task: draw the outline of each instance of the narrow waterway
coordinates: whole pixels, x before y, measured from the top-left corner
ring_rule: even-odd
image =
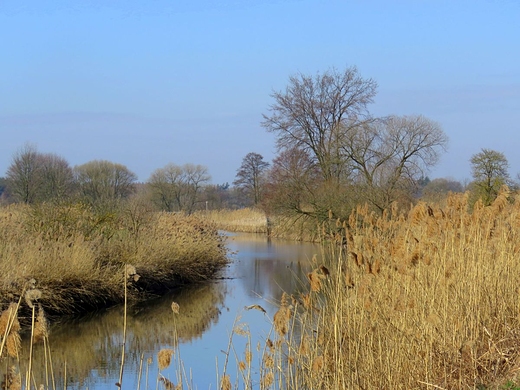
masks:
[[[271,331],[271,320],[283,291],[295,293],[306,288],[306,276],[312,256],[322,256],[318,245],[277,240],[268,240],[264,235],[242,234],[230,234],[227,240],[231,261],[219,280],[204,285],[186,289],[129,308],[127,324],[125,364],[122,385],[122,389],[164,389],[163,383],[158,383],[159,369],[157,354],[160,349],[169,348],[176,351],[169,367],[161,370],[160,374],[177,384],[181,373],[184,389],[219,389],[217,377],[226,372],[234,383],[238,375],[237,365],[239,360],[243,360],[247,343],[250,343],[253,354],[253,366],[258,367],[257,343],[263,344]],[[115,389],[119,380],[123,338],[123,307],[115,307],[86,318],[53,325],[49,338],[50,356],[45,357],[43,345],[37,345],[34,352],[35,384],[52,383],[52,373],[57,387],[63,389],[65,377],[68,389]],[[179,304],[179,314],[175,315],[171,307],[172,301]],[[245,309],[252,305],[260,305],[266,312]],[[24,353],[28,352],[28,344],[24,343]],[[43,369],[51,366],[51,359],[53,371]],[[231,336],[232,347],[228,348]]]

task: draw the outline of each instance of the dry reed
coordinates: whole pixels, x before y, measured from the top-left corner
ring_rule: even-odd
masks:
[[[174,354],[174,350],[169,348],[165,348],[160,350],[157,355],[158,365],[160,371],[161,371],[169,367],[171,362],[172,355]]]
[[[513,198],[506,188],[490,207],[477,206],[470,212],[466,194],[451,195],[444,208],[419,202],[405,214],[394,208],[379,216],[360,206],[353,213],[344,227],[344,246],[331,245],[326,271],[319,265],[309,275],[309,293],[301,296],[301,304],[292,314],[295,321],[295,331],[287,332],[279,318],[284,309],[283,303],[273,323],[287,339],[291,363],[278,374],[289,388],[347,388],[351,389],[380,388],[406,389],[425,388],[463,389],[487,386],[493,387],[510,380],[515,381],[520,370],[520,312],[517,277],[520,273],[520,263],[515,259],[520,252],[520,198]]]
[[[13,205],[0,208],[0,297],[3,303],[19,296],[28,280],[38,280],[38,289],[30,285],[25,297],[28,308],[35,302],[40,302],[51,317],[58,314],[70,314],[102,307],[123,301],[124,295],[120,288],[123,274],[120,270],[126,266],[126,274],[130,282],[128,292],[130,300],[145,296],[149,293],[159,293],[183,284],[200,282],[211,278],[227,261],[223,239],[218,233],[215,226],[196,217],[174,214],[149,212],[136,230],[135,222],[124,209],[104,214],[82,205],[47,205],[33,206]],[[76,305],[79,300],[83,305]]]

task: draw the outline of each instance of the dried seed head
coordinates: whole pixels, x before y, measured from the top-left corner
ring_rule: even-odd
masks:
[[[246,350],[245,356],[245,360],[249,365],[251,364],[253,355],[251,351],[249,349],[247,352]]]
[[[250,334],[247,325],[244,323],[239,323],[234,327],[233,332],[241,336],[247,336]]]
[[[321,289],[321,279],[319,274],[318,274],[315,269],[313,272],[309,273],[308,274],[308,278],[310,282],[311,291],[315,292],[319,292]]]
[[[222,378],[221,383],[221,387],[220,385],[221,390],[231,390],[231,388],[232,388],[230,379],[229,375],[224,375]]]
[[[174,302],[172,302],[171,307],[171,308],[174,314],[179,314],[179,310],[180,308],[178,303]]]
[[[38,315],[36,319],[34,330],[33,344],[34,343],[36,343],[48,337],[48,323],[43,309],[40,304],[39,306]]]
[[[1,389],[12,390],[21,390],[21,377],[19,373],[18,374],[16,368],[13,364],[7,371],[5,375],[4,373],[4,379],[0,386]]]
[[[6,343],[7,353],[10,357],[14,358],[18,358],[19,353],[21,349],[21,338],[18,332],[11,332],[7,337]]]
[[[27,281],[27,289],[34,289],[36,285],[36,280],[33,278],[32,278]]]
[[[20,329],[20,324],[18,319],[17,310],[17,303],[11,303],[7,309],[3,311],[0,317],[0,335],[4,335],[7,331],[14,332],[18,332]]]
[[[42,294],[41,290],[37,289],[30,289],[32,290],[27,290],[25,294],[25,300],[27,304],[30,308],[33,308],[36,301],[37,301],[41,298]]]
[[[169,366],[171,362],[171,358],[175,350],[166,348],[167,349],[162,349],[159,351],[157,356],[158,360],[158,366],[160,371],[161,371]]]
[[[261,388],[268,388],[273,384],[274,380],[274,375],[271,369],[261,378]]]
[[[125,269],[126,277],[129,278],[137,274],[135,266],[134,266],[130,264],[125,264]]]
[[[165,390],[175,390],[177,387],[169,380],[163,376],[160,377],[160,382],[162,382]]]
[[[302,302],[305,309],[309,310],[311,307],[311,295],[309,294],[302,294],[301,297]]]
[[[273,368],[274,366],[274,360],[273,356],[269,353],[265,353],[263,357],[263,360],[262,367],[269,368]]]
[[[324,359],[322,355],[321,355],[317,357],[316,357],[313,362],[312,365],[312,371],[316,373],[321,371],[323,369],[324,363]]]
[[[290,318],[291,314],[291,312],[290,308],[286,306],[282,306],[275,314],[273,318],[274,325],[275,329],[277,332],[281,337],[286,336],[284,335],[288,333],[288,322]]]

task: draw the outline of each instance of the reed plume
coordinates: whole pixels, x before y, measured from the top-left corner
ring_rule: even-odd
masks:
[[[230,380],[230,376],[226,374],[226,375],[223,376],[221,381],[220,388],[222,390],[230,390],[232,389],[232,385]]]
[[[173,349],[166,348],[160,350],[157,355],[159,371],[161,371],[168,367],[170,367],[169,366],[171,362],[171,358],[174,353]]]
[[[275,314],[273,318],[274,328],[281,338],[286,335],[288,331],[288,324],[291,317],[291,311],[292,307],[288,303],[289,299],[289,295],[284,292],[282,295],[281,304],[279,310]]]
[[[323,276],[323,275],[320,274],[315,270],[307,274],[310,283],[311,291],[315,292],[319,292],[321,289],[321,280]]]
[[[41,290],[33,288],[26,291],[25,296],[25,300],[27,304],[30,308],[33,308],[35,304],[35,301],[37,301],[42,297],[42,293]]]
[[[178,303],[174,302],[172,302],[171,307],[173,313],[175,314],[179,314],[179,310],[180,308]]]
[[[1,390],[21,390],[21,377],[19,373],[17,373],[17,369],[13,364],[7,371],[0,386]]]
[[[42,305],[38,305],[38,313],[35,324],[33,340],[33,344],[43,340],[48,337],[48,322],[45,316],[44,309],[40,306]]]
[[[18,304],[14,303],[11,303],[6,310],[4,310],[0,316],[0,334],[3,338],[3,343],[5,343],[7,353],[10,357],[17,358],[21,347],[21,338],[19,332],[21,328],[20,323],[18,317]]]
[[[180,383],[176,385],[168,379],[165,377],[161,375],[159,379],[162,384],[163,382],[164,389],[167,390],[181,390],[182,388],[182,384]]]

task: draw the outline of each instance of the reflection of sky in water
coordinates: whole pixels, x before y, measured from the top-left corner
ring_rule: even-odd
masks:
[[[300,283],[291,276],[295,275],[302,279],[305,266],[315,253],[319,255],[319,245],[305,244],[275,240],[268,242],[265,236],[249,234],[229,235],[228,246],[232,253],[231,257],[233,261],[227,272],[227,276],[233,278],[226,281],[228,287],[223,309],[218,322],[209,329],[202,338],[180,346],[185,369],[191,366],[195,383],[198,389],[216,389],[216,359],[218,358],[219,371],[221,374],[226,355],[221,351],[226,349],[233,323],[239,317],[238,322],[247,324],[250,330],[252,350],[254,354],[253,365],[257,370],[259,358],[256,348],[258,341],[263,345],[271,329],[271,320],[277,308],[269,303],[279,300],[283,291],[291,292],[300,287]],[[248,338],[234,334],[233,343],[238,356],[230,356],[228,367],[233,382],[237,374],[236,365],[239,359],[243,359]],[[256,310],[246,311],[243,307],[259,303],[268,312],[267,316]]]
[[[188,323],[185,327],[192,330],[185,335],[182,323],[178,325],[180,336],[180,357],[191,387],[195,389],[217,389],[217,368],[221,376],[226,356],[224,352],[228,347],[229,338],[234,322],[245,324],[251,333],[251,350],[253,354],[253,378],[258,378],[258,363],[260,356],[256,349],[259,342],[263,345],[271,329],[271,320],[277,308],[271,302],[278,302],[283,291],[296,292],[305,288],[305,276],[309,269],[308,262],[315,255],[320,255],[320,246],[275,240],[268,242],[265,236],[249,234],[233,234],[228,237],[228,245],[232,262],[216,285],[201,290],[194,289],[192,294],[209,296],[203,302],[189,296],[191,289],[178,295],[173,295],[135,307],[129,313],[127,340],[128,352],[122,388],[136,389],[140,357],[144,356],[144,368],[148,357],[153,357],[154,363],[149,367],[148,384],[145,383],[145,368],[141,380],[141,389],[156,389],[157,368],[156,355],[159,349],[172,347],[170,340],[173,329],[170,305],[173,299],[181,305],[180,314]],[[102,316],[78,323],[72,323],[55,329],[55,335],[62,341],[52,355],[70,356],[60,348],[83,348],[83,353],[96,353],[96,367],[84,367],[89,376],[80,384],[71,384],[68,388],[113,389],[118,379],[122,337],[122,308],[115,308],[108,311],[106,318]],[[244,359],[248,338],[235,334],[233,338],[233,347],[230,352],[227,370],[234,384],[237,377],[237,362]],[[94,341],[82,347],[79,338],[94,326],[89,321],[98,321]],[[162,374],[176,383],[176,364],[179,360],[175,358],[169,368]],[[259,303],[269,314],[254,310],[247,311],[243,307]],[[202,316],[206,322],[193,324],[189,321],[195,321]],[[67,342],[67,337],[75,338],[74,344]],[[81,382],[81,378],[68,376],[72,380]],[[117,317],[109,321],[108,315]]]

